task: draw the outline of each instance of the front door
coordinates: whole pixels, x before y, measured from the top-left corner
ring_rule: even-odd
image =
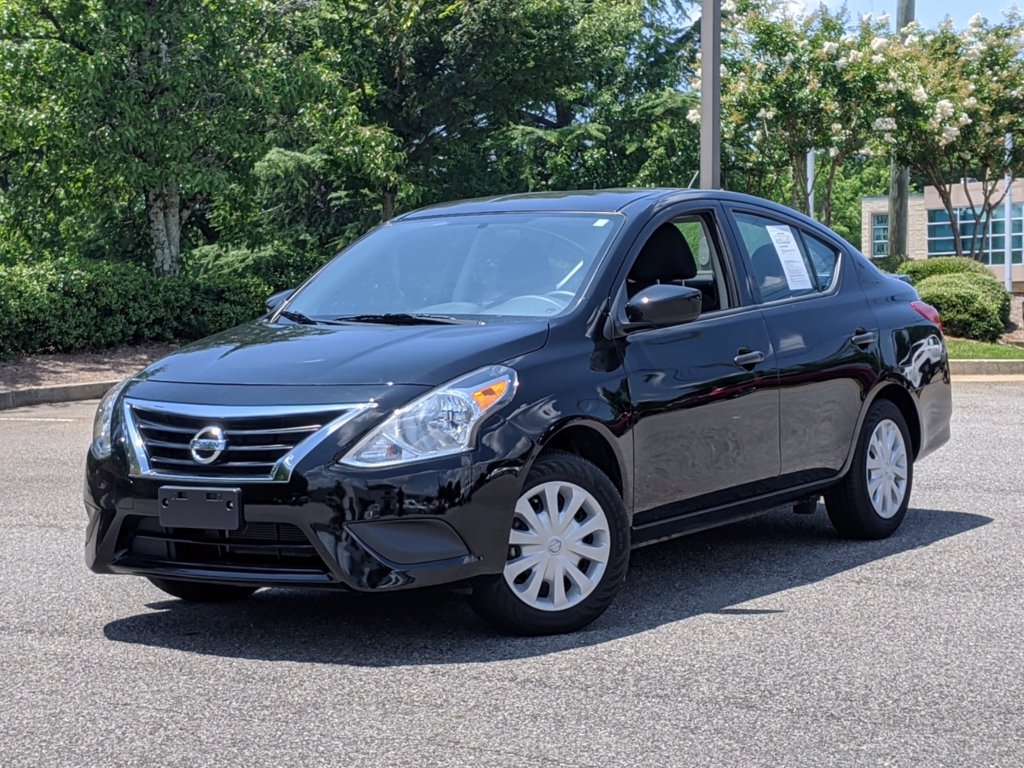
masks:
[[[633,332],[624,339],[624,359],[634,411],[635,511],[634,524],[640,526],[774,490],[780,471],[779,434],[779,399],[774,351],[763,316],[746,294],[720,234],[718,209],[690,208],[651,223],[649,243],[661,249],[655,253],[646,245],[639,248],[620,293],[620,303],[646,285],[659,281],[659,263],[666,279],[701,289],[705,299],[699,319],[683,325]],[[679,238],[664,230],[666,223],[678,231]]]

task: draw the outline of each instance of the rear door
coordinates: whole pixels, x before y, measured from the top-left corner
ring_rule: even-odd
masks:
[[[779,373],[781,482],[788,486],[830,477],[842,468],[856,434],[857,422],[864,398],[879,375],[880,365],[877,322],[861,289],[853,265],[844,263],[843,250],[824,234],[776,211],[744,205],[729,208],[731,222],[747,263],[753,293],[761,305]]]
[[[780,471],[778,394],[775,356],[763,316],[743,287],[720,227],[723,211],[715,204],[677,206],[654,220],[634,246],[626,279],[620,282],[617,311],[622,312],[627,286],[634,282],[631,276],[650,269],[638,270],[643,241],[660,225],[671,221],[682,233],[695,268],[682,282],[703,292],[703,309],[697,320],[680,326],[631,332],[624,340],[624,362],[634,409],[635,525],[641,526],[765,492],[775,486]]]

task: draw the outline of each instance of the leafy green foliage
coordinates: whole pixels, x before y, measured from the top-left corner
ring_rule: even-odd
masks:
[[[902,268],[902,273],[908,275],[915,284],[933,276],[960,273],[970,273],[992,277],[990,270],[983,264],[972,259],[961,257],[938,257],[924,260],[918,260],[906,261]]]
[[[995,341],[1003,332],[1009,311],[1009,294],[989,275],[962,272],[935,275],[922,280],[916,286],[922,300],[934,306],[940,313],[944,327],[949,335],[982,341]]]
[[[191,340],[243,322],[261,314],[263,302],[272,291],[257,278],[228,275],[198,277],[158,278],[139,265],[122,262],[62,258],[39,263],[0,267],[0,358],[20,353],[104,348],[148,341]]]

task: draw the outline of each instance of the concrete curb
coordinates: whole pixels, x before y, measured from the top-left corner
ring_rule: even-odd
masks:
[[[43,404],[100,398],[113,386],[120,382],[116,380],[30,388],[0,392],[0,410]]]
[[[29,388],[4,392],[0,392],[0,410],[43,404],[100,398],[120,380]],[[997,360],[971,359],[971,360],[950,360],[950,371],[953,376],[983,377],[988,376],[1024,376],[1024,359],[1012,360]]]
[[[985,375],[1024,375],[1024,359],[993,360],[989,359],[961,359],[957,360],[950,360],[950,371],[952,376],[963,375],[970,375],[974,376]]]

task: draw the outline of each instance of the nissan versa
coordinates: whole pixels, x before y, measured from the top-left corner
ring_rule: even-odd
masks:
[[[401,216],[357,241],[296,290],[271,297],[265,317],[178,350],[111,390],[99,405],[86,469],[87,562],[95,572],[139,574],[184,601],[243,599],[262,587],[325,587],[374,592],[447,584],[469,589],[478,614],[503,630],[526,635],[577,630],[601,615],[624,582],[631,547],[735,521],[784,504],[809,512],[823,494],[828,515],[842,536],[877,539],[894,533],[907,513],[915,462],[948,441],[951,411],[949,368],[939,316],[909,285],[885,275],[829,229],[784,207],[737,193],[646,189],[509,196],[434,206]]]

